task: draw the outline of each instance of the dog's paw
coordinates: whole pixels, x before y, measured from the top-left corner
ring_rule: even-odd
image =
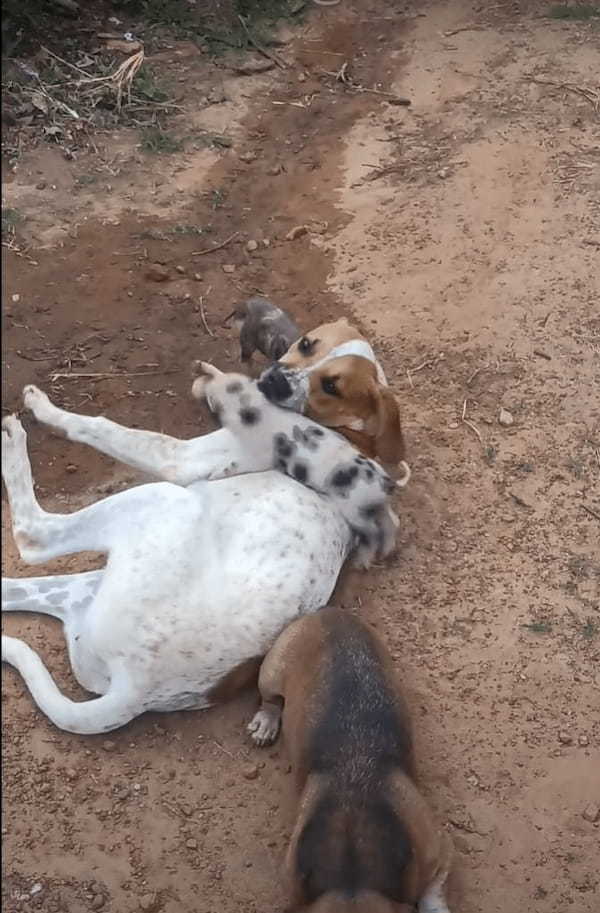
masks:
[[[277,709],[270,710],[266,709],[261,709],[255,715],[247,728],[255,745],[259,747],[264,747],[273,743],[276,739],[279,732],[281,717],[279,710]]]
[[[52,411],[55,408],[46,394],[34,385],[26,385],[23,391],[23,401],[25,408],[31,411],[37,420],[42,422],[47,421],[51,417]]]
[[[19,419],[14,415],[9,415],[2,419],[2,474],[6,480],[21,472],[24,463],[27,459],[26,433]]]

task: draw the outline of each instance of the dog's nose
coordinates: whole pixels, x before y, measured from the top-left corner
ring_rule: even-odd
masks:
[[[292,388],[282,369],[278,364],[275,364],[263,373],[258,383],[259,390],[272,402],[283,402],[289,398],[292,394]]]

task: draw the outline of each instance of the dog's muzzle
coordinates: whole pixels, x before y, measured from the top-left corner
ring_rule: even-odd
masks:
[[[291,398],[294,392],[289,381],[280,365],[276,363],[263,372],[258,382],[258,388],[269,401],[280,405],[287,404],[287,400]]]

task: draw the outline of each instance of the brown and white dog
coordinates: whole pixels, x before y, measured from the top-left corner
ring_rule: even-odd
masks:
[[[323,325],[297,340],[282,358],[263,373],[259,382],[260,389],[272,402],[305,414],[322,425],[334,428],[354,444],[365,456],[379,459],[388,470],[405,459],[405,449],[398,404],[389,388],[384,374],[368,342],[344,318],[333,323]]]
[[[415,785],[411,728],[406,707],[394,676],[392,660],[379,639],[357,618],[346,611],[329,607],[293,622],[280,636],[262,664],[259,680],[262,706],[248,727],[256,744],[265,745],[275,740],[281,724],[300,796],[297,815],[287,856],[287,871],[291,883],[292,909],[324,913],[409,913],[417,903],[419,913],[449,913],[443,894],[451,856],[450,839],[436,827],[431,811]]]

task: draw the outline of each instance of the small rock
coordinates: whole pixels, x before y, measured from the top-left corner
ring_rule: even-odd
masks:
[[[180,274],[184,274],[185,272],[185,267],[181,265],[177,265],[176,267],[176,271]]]
[[[571,744],[573,740],[572,736],[568,733],[564,731],[560,731],[558,734],[558,740],[563,744],[567,745]]]
[[[459,427],[459,423],[457,422],[451,422],[448,427],[453,430],[458,428]]]
[[[92,910],[100,910],[104,906],[105,902],[105,897],[101,894],[96,894],[93,898],[91,902],[91,906]]]
[[[446,179],[450,174],[451,173],[449,168],[446,167],[441,169],[437,172],[438,176],[442,179]]]
[[[191,838],[186,841],[186,847],[189,849],[193,850],[197,849],[197,842],[195,839]]]
[[[283,171],[281,164],[277,164],[268,169],[268,174],[273,176],[278,175]]]
[[[294,227],[287,233],[285,237],[287,241],[292,241],[306,234],[307,232],[307,225],[299,225]]]
[[[587,747],[589,744],[589,739],[587,735],[583,734],[579,736],[578,741],[579,745],[583,747]]]
[[[152,913],[157,907],[157,901],[158,899],[156,894],[149,893],[142,896],[139,902],[140,909],[148,913]]]
[[[74,473],[78,471],[78,466],[75,464],[69,463],[71,464],[67,464],[66,469],[66,471],[70,473]]]
[[[255,152],[248,151],[239,155],[240,160],[246,163],[250,163],[256,160],[257,156]]]
[[[40,893],[43,889],[43,885],[40,883],[35,883],[30,890],[30,895],[34,896]]]
[[[146,271],[145,276],[148,280],[159,283],[167,281],[170,276],[169,271],[157,264],[153,264]]]
[[[125,801],[129,796],[129,792],[128,788],[123,788],[119,790],[118,790],[116,794],[116,798],[120,801]]]
[[[226,264],[222,266],[222,271],[227,274],[231,274],[235,272],[236,267],[232,264]]]
[[[108,752],[113,751],[116,747],[116,743],[113,741],[109,740],[105,740],[102,744],[102,748],[106,751]]]
[[[585,809],[582,814],[583,818],[591,823],[595,823],[600,820],[600,805],[597,803],[591,802]]]
[[[18,294],[13,294],[11,297],[12,302],[14,303],[18,303],[20,300],[20,295]]]
[[[199,282],[202,281],[202,277],[201,274],[197,273],[194,273],[194,280]]]
[[[479,780],[476,775],[471,775],[466,778],[468,783],[473,786],[475,787],[479,785]]]
[[[306,79],[306,75],[302,72],[300,72],[297,77],[299,82],[304,82]]]
[[[42,190],[46,189],[47,185],[47,181],[41,181],[36,184],[36,189],[38,190]]]
[[[512,414],[507,410],[501,407],[499,415],[499,423],[503,426],[508,427],[513,425],[514,421]]]
[[[242,772],[243,777],[248,780],[253,780],[257,778],[259,774],[259,768],[255,765],[250,764],[245,766],[244,770]]]
[[[269,247],[271,242],[270,243],[270,239],[264,238],[263,240],[262,238],[262,243],[265,248]]]
[[[246,250],[250,252],[254,252],[258,249],[258,245],[257,241],[253,240],[249,240],[246,245]]]

